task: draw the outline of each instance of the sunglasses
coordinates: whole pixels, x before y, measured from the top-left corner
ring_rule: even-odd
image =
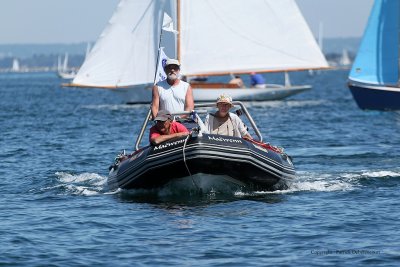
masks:
[[[170,70],[175,69],[173,70],[178,70],[181,68],[177,65],[169,65],[165,67],[165,69]]]

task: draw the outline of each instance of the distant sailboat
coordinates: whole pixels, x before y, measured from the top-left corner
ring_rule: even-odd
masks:
[[[62,67],[61,65],[60,56],[58,59],[58,75],[63,79],[71,79],[75,78],[76,74],[76,73],[73,69],[69,69],[68,66],[68,53],[65,53],[64,61]]]
[[[19,72],[21,71],[19,62],[17,58],[14,58],[13,61],[12,67],[11,71],[14,72]]]
[[[347,49],[343,49],[342,51],[342,55],[339,61],[339,65],[343,68],[349,68],[351,66],[351,62],[352,63],[348,53]]]
[[[327,64],[294,0],[267,0],[263,1],[253,0],[223,0],[215,1],[207,0],[175,1],[171,0],[167,1],[139,0],[133,1],[121,0],[107,27],[103,32],[70,86],[117,88],[126,93],[128,102],[150,102],[152,93],[143,85],[152,85],[154,78],[161,25],[164,11],[172,15],[179,34],[175,36],[165,34],[162,45],[166,48],[167,55],[180,59],[182,66],[181,73],[187,77],[214,76],[236,74],[248,74],[252,72],[282,72],[326,68]],[[266,89],[245,88],[232,88],[236,85],[217,83],[192,83],[195,101],[213,101],[222,93],[230,94],[235,100],[274,100],[283,98],[311,88],[309,85],[291,86],[288,80],[284,85],[268,85]]]
[[[323,52],[323,22],[321,22],[319,23],[318,34],[318,40],[317,45],[318,43],[319,48],[321,51],[322,54]],[[309,69],[308,72],[309,75],[312,76],[316,73],[320,74],[320,71],[314,72],[314,69]]]
[[[356,102],[361,109],[384,110],[400,110],[399,51],[399,24],[400,1],[396,0],[376,0],[371,12],[366,30],[363,37],[356,59],[352,67],[349,78],[348,85]]]

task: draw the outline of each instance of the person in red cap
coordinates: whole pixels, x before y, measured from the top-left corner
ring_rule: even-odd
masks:
[[[174,59],[168,59],[165,64],[164,69],[167,76],[167,79],[158,83],[153,87],[152,94],[152,102],[151,106],[152,116],[154,119],[159,110],[168,110],[173,113],[176,113],[184,111],[192,111],[194,107],[194,103],[192,91],[190,84],[180,79],[180,64],[178,60]]]
[[[178,122],[173,121],[171,113],[167,110],[160,110],[154,120],[156,124],[150,128],[149,140],[152,145],[157,145],[163,142],[177,137],[186,136],[190,133],[185,126]]]

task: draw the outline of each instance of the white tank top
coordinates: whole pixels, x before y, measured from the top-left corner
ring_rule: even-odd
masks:
[[[184,111],[186,94],[189,86],[187,82],[180,80],[178,84],[174,86],[168,85],[167,81],[163,81],[157,84],[159,96],[159,110],[167,110],[171,112],[171,113]]]

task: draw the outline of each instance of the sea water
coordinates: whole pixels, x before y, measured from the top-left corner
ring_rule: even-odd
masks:
[[[149,105],[124,105],[118,94],[108,90],[90,89],[68,89],[59,87],[61,82],[53,73],[0,74],[0,186],[0,265],[9,266],[262,266],[270,265],[281,266],[396,266],[400,259],[399,217],[400,179],[400,114],[395,112],[362,111],[358,109],[346,85],[347,71],[323,71],[310,77],[306,72],[291,75],[293,84],[307,83],[314,85],[312,90],[281,101],[248,103],[248,108],[267,142],[282,147],[292,156],[297,172],[297,178],[287,190],[272,192],[251,192],[216,186],[200,193],[190,187],[190,180],[183,189],[173,185],[159,190],[143,191],[107,190],[108,167],[121,149],[133,150],[137,135]],[[281,78],[272,76],[269,81]]]

